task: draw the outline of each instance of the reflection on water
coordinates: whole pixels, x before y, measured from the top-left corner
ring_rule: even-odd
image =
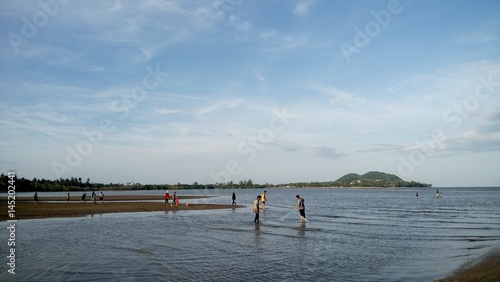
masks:
[[[297,280],[332,281],[430,281],[444,276],[468,260],[486,253],[500,243],[500,189],[485,190],[440,188],[443,198],[435,198],[433,189],[378,189],[374,190],[336,189],[268,189],[267,193],[271,201],[266,202],[266,212],[261,214],[260,224],[253,224],[252,201],[261,190],[189,191],[184,193],[216,196],[205,201],[230,204],[232,191],[236,193],[240,204],[247,203],[245,208],[223,210],[110,214],[89,217],[17,221],[16,236],[17,268],[16,281],[76,281],[85,280],[134,281],[250,281],[293,281]],[[293,209],[297,192],[308,202],[308,221],[300,221],[298,211]],[[5,232],[7,223],[2,221],[0,228]],[[3,271],[0,281],[9,281]],[[1,248],[1,255],[6,257],[5,248]],[[420,198],[414,198],[417,190]]]
[[[260,224],[256,223],[258,224],[255,224],[254,237],[256,248],[260,248],[260,237],[261,233],[260,228]]]

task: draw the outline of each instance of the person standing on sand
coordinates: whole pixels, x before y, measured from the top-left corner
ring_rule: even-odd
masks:
[[[255,214],[254,223],[258,223],[260,222],[259,219],[259,202],[261,198],[261,196],[259,195],[254,202],[253,207],[253,211]]]
[[[232,205],[236,205],[235,200],[236,200],[236,196],[234,192],[232,194]]]
[[[179,204],[179,197],[175,197],[175,206],[178,206]],[[174,194],[175,196],[175,191]]]
[[[168,205],[169,196],[169,192],[167,191],[164,197],[165,199],[165,206]]]
[[[104,195],[102,191],[100,193],[99,199],[99,203],[102,204],[103,203]]]
[[[306,216],[305,217],[305,212],[304,199],[303,199],[298,195],[296,195],[297,203],[295,209],[299,209],[300,217],[301,220],[304,220]]]
[[[69,202],[70,200],[70,193],[67,193],[66,200],[66,202]]]
[[[38,205],[39,203],[38,199],[38,195],[37,192],[35,192],[34,197],[34,204]]]
[[[92,201],[95,205],[96,201],[96,195],[95,191],[92,191],[91,198]]]
[[[173,204],[176,203],[177,200],[176,191],[174,191],[173,198],[171,206],[175,205]]]
[[[266,191],[264,191],[261,197],[262,201],[262,205],[261,206],[263,210],[264,213],[265,211],[265,204],[267,199],[266,196]]]

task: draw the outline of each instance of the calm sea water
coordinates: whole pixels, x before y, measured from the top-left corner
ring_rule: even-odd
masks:
[[[236,192],[238,204],[244,204],[245,208],[223,210],[110,214],[73,218],[21,220],[16,223],[16,275],[8,274],[6,264],[8,232],[8,222],[0,222],[1,232],[1,281],[325,281],[430,281],[445,276],[464,263],[473,260],[500,246],[500,188],[440,188],[443,198],[435,198],[435,188],[415,189],[267,189],[267,211],[261,214],[261,223],[255,226],[251,209],[253,199],[264,190],[212,190],[178,191],[182,201],[182,195],[212,195],[216,197],[190,202],[231,203],[231,192]],[[305,199],[307,222],[300,222],[298,211],[292,211],[297,193]],[[134,191],[124,193],[164,193],[161,191]]]

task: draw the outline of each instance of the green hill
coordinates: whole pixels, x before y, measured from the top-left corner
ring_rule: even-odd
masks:
[[[362,175],[351,173],[345,175],[335,181],[331,182],[332,186],[341,187],[429,187],[432,185],[413,181],[405,181],[396,175],[382,172],[375,171],[371,171]]]
[[[291,183],[276,185],[279,187],[430,187],[433,185],[412,181],[406,181],[393,174],[375,171],[371,171],[362,175],[354,173],[347,174],[334,181],[318,182],[303,182]]]

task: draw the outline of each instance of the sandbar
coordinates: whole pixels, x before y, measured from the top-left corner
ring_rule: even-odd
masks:
[[[0,206],[6,208],[0,215],[0,221],[12,219],[30,219],[60,217],[66,217],[83,216],[108,213],[138,212],[173,211],[196,210],[229,209],[234,208],[241,208],[241,205],[219,204],[206,204],[204,203],[192,204],[186,201],[192,199],[209,198],[206,196],[181,196],[179,206],[169,204],[166,206],[163,200],[163,196],[125,196],[105,196],[103,203],[94,203],[90,201],[90,197],[87,196],[87,202],[81,203],[81,197],[72,197],[68,203],[64,197],[39,197],[39,204],[33,204],[33,197],[16,197],[14,218],[9,218],[7,213],[8,205],[5,197],[0,198]]]
[[[104,199],[106,202],[111,201],[151,201],[155,200],[160,201],[164,201],[164,195],[109,195],[104,195]],[[39,202],[54,201],[66,201],[66,196],[61,196],[57,197],[53,196],[44,196],[39,198]],[[206,196],[186,195],[186,196],[183,195],[179,196],[179,200],[197,199],[210,198],[210,196]],[[81,195],[70,195],[70,202],[81,202]],[[29,201],[33,202],[34,197],[16,197],[16,202],[23,201]],[[91,201],[91,194],[87,193],[86,197],[86,201],[89,202]],[[0,200],[6,200],[6,197],[0,197]],[[97,194],[97,200],[99,200],[99,194]],[[172,194],[169,198],[171,202],[172,198]]]

